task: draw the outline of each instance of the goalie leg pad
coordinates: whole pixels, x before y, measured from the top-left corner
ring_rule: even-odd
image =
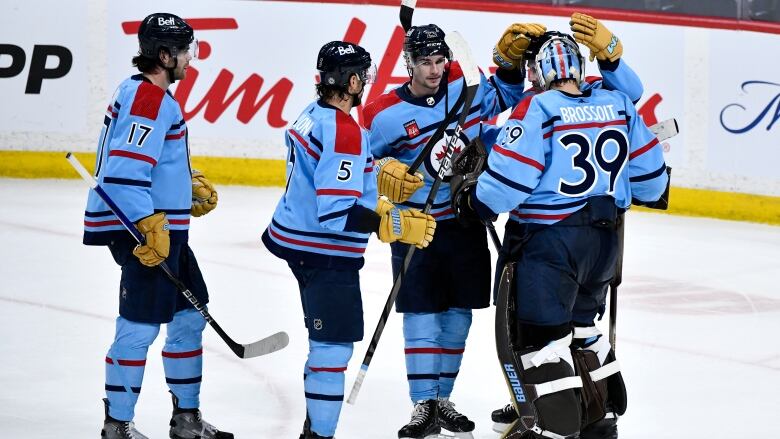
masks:
[[[540,348],[535,348],[518,352],[522,363],[523,370],[521,374],[524,383],[531,385],[535,388],[538,398],[533,402],[537,415],[537,422],[533,431],[537,436],[552,438],[563,438],[576,437],[579,432],[581,415],[580,408],[580,401],[576,390],[582,386],[581,381],[576,375],[574,369],[574,363],[569,346],[573,337],[569,334],[563,337],[552,341]],[[528,333],[528,328],[523,328],[519,333]]]
[[[575,327],[572,351],[578,375],[582,377],[583,385],[582,398],[583,420],[583,432],[590,429],[608,418],[607,424],[614,424],[618,416],[625,413],[627,403],[626,388],[620,372],[620,366],[616,359],[608,341],[594,325],[586,327]]]

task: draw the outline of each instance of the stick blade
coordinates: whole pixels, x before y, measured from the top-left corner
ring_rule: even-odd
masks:
[[[650,131],[657,137],[659,141],[664,141],[669,139],[679,134],[679,126],[676,119],[672,118],[657,123],[649,127]]]
[[[399,17],[402,28],[406,32],[411,28],[412,24],[412,19],[416,5],[416,0],[402,0],[399,13]]]
[[[465,82],[467,86],[479,85],[480,81],[480,74],[479,69],[473,57],[470,49],[464,38],[456,30],[445,34],[445,41],[452,52],[454,60],[458,61],[463,72]]]
[[[242,358],[251,358],[264,355],[275,352],[284,348],[289,344],[289,337],[287,333],[283,331],[278,332],[258,341],[248,344],[243,344],[243,354],[239,356]]]

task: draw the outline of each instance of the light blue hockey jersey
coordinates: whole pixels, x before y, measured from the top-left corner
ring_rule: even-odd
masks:
[[[320,100],[307,106],[286,134],[286,143],[288,147],[287,187],[273,214],[272,221],[263,234],[263,242],[272,253],[279,257],[295,263],[301,262],[324,268],[360,268],[363,263],[363,256],[370,234],[364,227],[354,227],[355,218],[374,217],[378,225],[378,216],[373,212],[377,203],[376,177],[367,134],[350,115]]]
[[[590,88],[578,96],[555,90],[524,98],[503,127],[488,159],[488,168],[480,175],[473,204],[479,209],[486,207],[493,213],[511,212],[509,219],[520,222],[552,224],[565,218],[585,205],[589,196],[612,195],[617,207],[628,209],[633,198],[647,202],[657,201],[665,190],[668,179],[661,146],[638,115],[631,99],[621,92]]]
[[[427,97],[413,97],[408,90],[408,83],[390,91],[367,104],[364,110],[364,123],[370,134],[371,150],[376,158],[393,157],[408,165],[412,163],[455,103],[464,86],[462,70],[457,62],[452,62],[442,79],[442,85],[435,95]],[[515,84],[507,82],[495,75],[488,79],[481,74],[481,83],[466,119],[464,135],[459,140],[455,150],[455,155],[473,138],[480,134],[480,122],[491,118],[516,104],[522,98],[524,85],[522,80]],[[425,175],[425,186],[417,191],[407,202],[399,205],[422,209],[446,150],[446,140],[453,134],[458,118],[456,117],[446,132],[445,139],[438,142],[418,170]],[[450,188],[448,183],[451,174],[447,172],[436,196],[430,214],[439,221],[454,217],[450,204]]]
[[[191,198],[191,172],[187,128],[179,105],[170,93],[155,85],[139,74],[131,77],[121,83],[117,89],[104,117],[104,123],[98,142],[95,172],[98,183],[130,220],[134,222],[157,212],[165,212],[169,222],[171,243],[182,243],[187,241],[190,218]],[[90,189],[85,213],[83,243],[89,245],[106,245],[113,239],[130,237],[118,219],[94,191]]]

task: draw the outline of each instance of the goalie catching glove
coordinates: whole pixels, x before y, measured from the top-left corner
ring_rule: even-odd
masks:
[[[159,265],[169,254],[170,245],[169,230],[169,224],[163,212],[160,212],[144,218],[136,222],[136,226],[145,239],[145,245],[138,245],[134,248],[133,253],[140,261],[144,266],[153,267]]]
[[[539,37],[546,32],[546,27],[540,24],[532,23],[525,24],[521,23],[516,23],[511,25],[506,29],[493,49],[493,59],[495,64],[501,68],[507,70],[515,70],[523,67],[523,57],[527,48],[531,42],[531,38]]]
[[[380,215],[380,225],[377,233],[381,242],[390,243],[398,241],[407,244],[411,244],[421,249],[427,247],[432,241],[436,226],[436,221],[432,216],[415,209],[401,210],[396,207],[385,198],[380,196],[376,209],[376,213]]]
[[[216,190],[207,178],[199,171],[192,169],[192,200],[191,215],[197,217],[207,214],[217,207],[218,197]]]
[[[378,192],[382,195],[388,197],[391,202],[395,203],[407,201],[413,194],[417,190],[424,186],[423,175],[418,172],[413,175],[408,173],[409,167],[405,164],[391,157],[385,157],[376,162]]]
[[[577,42],[586,46],[590,49],[590,61],[596,58],[601,61],[605,61],[616,62],[622,55],[623,49],[621,41],[597,19],[585,14],[579,13],[575,13],[571,15],[570,26],[574,38]]]

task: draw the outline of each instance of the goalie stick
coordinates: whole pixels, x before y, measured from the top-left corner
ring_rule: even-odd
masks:
[[[423,212],[427,214],[430,210],[445,173],[450,169],[453,152],[469,113],[468,111],[480,85],[480,72],[465,41],[458,32],[450,32],[445,37],[445,41],[462,67],[465,82],[463,95],[464,109],[460,115],[454,134],[449,138],[443,158],[431,189],[426,200]],[[416,248],[415,246],[410,246],[404,260],[402,268],[396,278],[371,340],[359,371],[347,400],[348,404],[354,404],[363,382],[369,366],[390,313],[403,281],[404,276]],[[451,121],[447,116],[436,131],[443,131]]]
[[[288,334],[284,331],[278,332],[263,339],[247,344],[239,344],[227,335],[206,309],[189,290],[171,271],[164,260],[159,266],[170,280],[192,305],[214,329],[221,338],[238,357],[246,359],[271,353],[284,348],[289,342]],[[83,179],[100,197],[106,203],[122,224],[140,245],[145,244],[145,239],[135,226],[102,188],[95,179],[83,166],[73,154],[68,152],[65,157]]]

